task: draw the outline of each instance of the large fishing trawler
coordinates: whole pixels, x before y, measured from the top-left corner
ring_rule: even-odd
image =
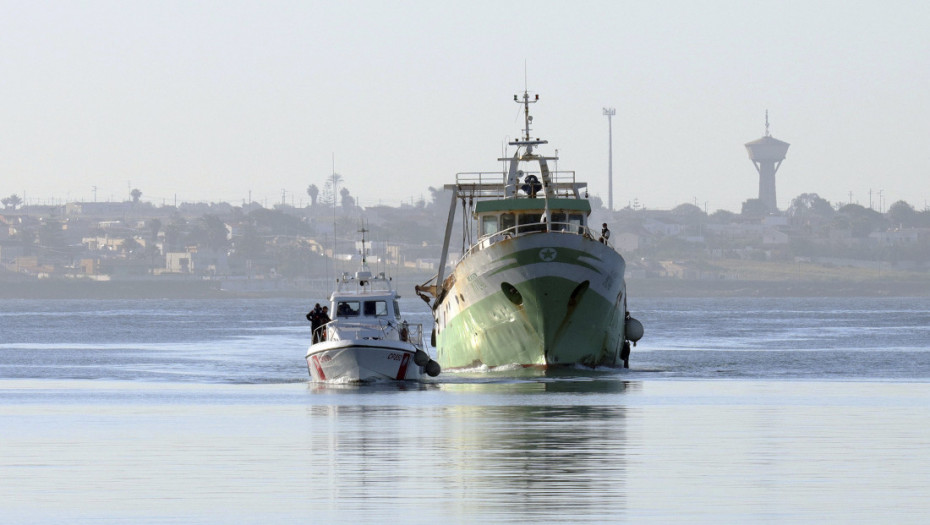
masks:
[[[453,193],[438,272],[432,280],[416,287],[418,295],[431,304],[434,319],[433,340],[439,364],[446,370],[515,365],[548,367],[554,365],[629,366],[630,342],[635,343],[643,334],[643,326],[628,314],[623,258],[608,241],[589,227],[590,204],[587,198],[586,183],[576,181],[574,171],[549,170],[558,157],[541,155],[535,151],[548,141],[530,138],[530,105],[540,99],[526,92],[513,97],[523,105],[525,127],[520,139],[508,143],[517,149],[511,158],[497,159],[506,165],[502,172],[457,173],[456,183],[444,186]],[[448,277],[444,276],[458,202],[462,203],[463,254]]]

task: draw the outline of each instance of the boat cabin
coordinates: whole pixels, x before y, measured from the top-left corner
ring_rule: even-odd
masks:
[[[384,273],[374,276],[367,272],[356,272],[355,276],[344,275],[339,284],[339,292],[333,294],[331,307],[334,320],[339,319],[356,322],[377,324],[382,320],[401,320],[401,315],[397,295],[390,286],[390,281],[384,277]]]
[[[396,300],[388,297],[337,297],[333,299],[334,307],[334,318],[359,321],[368,320],[375,322],[380,319],[389,319],[393,318],[399,320],[400,316],[399,306]]]
[[[521,234],[547,230],[547,225],[543,218],[546,210],[546,199],[521,198],[519,199],[485,200],[475,203],[474,216],[479,225],[479,237],[485,237],[500,233]],[[549,231],[561,231],[579,234],[584,234],[586,230],[586,220],[591,211],[589,201],[582,199],[548,198],[551,222],[549,226]]]

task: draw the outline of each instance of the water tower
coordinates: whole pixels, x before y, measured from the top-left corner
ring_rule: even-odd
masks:
[[[790,144],[771,137],[769,130],[768,112],[766,110],[765,131],[765,136],[759,139],[745,144],[750,158],[759,173],[759,199],[771,213],[777,210],[775,175],[785,157]]]

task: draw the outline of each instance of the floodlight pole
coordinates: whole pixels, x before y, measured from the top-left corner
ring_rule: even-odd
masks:
[[[615,108],[603,108],[603,115],[607,116],[608,120],[609,136],[609,154],[608,177],[609,186],[608,193],[608,209],[613,212],[613,191],[612,168],[612,118],[616,113]]]

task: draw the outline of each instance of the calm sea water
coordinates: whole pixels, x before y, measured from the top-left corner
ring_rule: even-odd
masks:
[[[779,299],[631,299],[632,312],[646,325],[646,337],[633,352],[630,370],[568,370],[549,375],[447,374],[420,383],[334,386],[310,384],[303,357],[310,329],[302,316],[310,305],[293,299],[201,301],[0,301],[0,523],[472,523],[759,522],[920,523],[930,512],[930,303],[925,299]],[[429,314],[421,301],[404,299],[409,318],[428,326]]]

